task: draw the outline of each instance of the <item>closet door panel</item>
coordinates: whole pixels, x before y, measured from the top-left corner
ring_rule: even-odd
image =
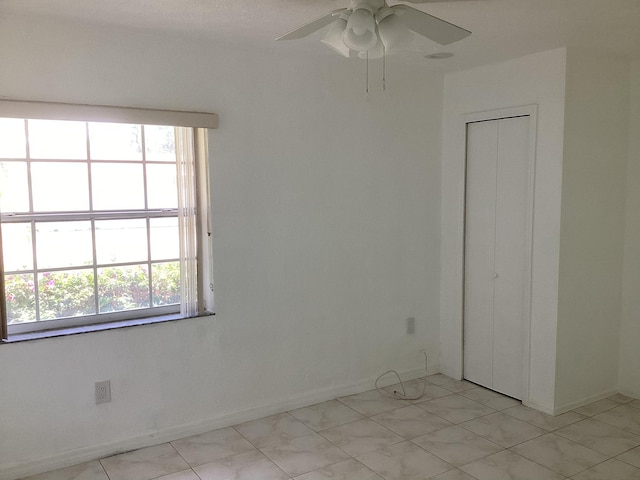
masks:
[[[465,235],[464,358],[464,377],[471,381],[491,388],[493,381],[493,305],[494,287],[493,283],[494,263],[495,229],[497,146],[498,122],[480,122],[467,125],[467,178]]]
[[[495,268],[497,275],[494,282],[494,299],[493,390],[518,398],[522,398],[524,327],[523,322],[526,305],[525,289],[527,285],[527,220],[529,147],[529,117],[519,117],[500,120],[498,124],[498,150],[495,252]]]

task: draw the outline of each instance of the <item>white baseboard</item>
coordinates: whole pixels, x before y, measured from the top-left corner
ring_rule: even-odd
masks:
[[[534,402],[529,401],[525,401],[523,400],[522,404],[525,406],[541,412],[550,415],[554,415],[553,410],[553,409],[538,404]]]
[[[597,401],[602,400],[619,392],[615,389],[611,389],[582,399],[559,406],[556,406],[551,414],[554,415],[559,415],[588,404]]]
[[[619,393],[623,394],[623,395],[637,399],[640,399],[640,390],[627,389],[626,387],[623,387],[619,388]]]
[[[373,389],[376,378],[369,378],[358,383],[329,388],[299,395],[276,403],[264,405],[192,423],[174,426],[133,438],[79,448],[52,456],[25,463],[8,466],[0,471],[0,480],[13,480],[94,460],[144,447],[155,445],[261,418],[344,396],[359,393]],[[402,380],[410,380],[424,376],[425,372],[424,368],[400,372]],[[381,380],[380,387],[396,383],[396,376],[389,375]],[[439,365],[429,365],[428,375],[439,373]]]

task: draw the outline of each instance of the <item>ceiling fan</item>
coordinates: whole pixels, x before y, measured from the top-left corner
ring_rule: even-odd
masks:
[[[409,43],[414,32],[441,45],[447,45],[466,38],[472,32],[404,4],[388,5],[386,0],[352,0],[349,8],[336,9],[319,18],[301,26],[275,40],[293,40],[303,38],[331,24],[331,28],[321,41],[346,58],[355,53],[361,58],[378,58],[390,53],[401,50]],[[411,3],[429,3],[442,0],[405,0]]]

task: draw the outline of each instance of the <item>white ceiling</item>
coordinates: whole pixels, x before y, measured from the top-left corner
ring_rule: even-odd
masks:
[[[418,42],[414,47],[415,52],[403,55],[402,60],[431,62],[436,69],[451,70],[489,63],[562,46],[578,46],[631,59],[640,59],[640,0],[457,0],[459,1],[413,5],[422,10],[472,31],[471,37],[441,50],[454,51],[455,57],[448,60],[425,60],[422,55],[434,51],[435,45],[427,41]],[[348,0],[0,0],[0,14],[20,14],[67,18],[96,23],[191,35],[213,40],[269,47],[274,38],[333,9],[348,6]],[[335,55],[318,41],[323,34],[319,33],[302,40],[273,43],[273,48],[303,51],[309,55]]]

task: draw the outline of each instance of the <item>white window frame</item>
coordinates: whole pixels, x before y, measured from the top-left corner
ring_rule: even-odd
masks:
[[[214,313],[213,295],[211,230],[209,192],[208,151],[207,141],[208,129],[215,129],[218,125],[218,115],[211,113],[157,110],[123,107],[80,105],[0,100],[0,118],[60,120],[175,126],[192,128],[193,134],[191,140],[195,162],[195,203],[191,208],[196,211],[194,227],[196,251],[186,255],[181,247],[181,271],[185,269],[185,259],[187,255],[196,256],[197,273],[191,272],[197,280],[197,298],[191,308],[179,307],[174,305],[105,313],[28,323],[7,325],[6,297],[4,289],[4,265],[0,254],[0,341],[11,340],[14,335],[40,333],[45,329],[44,336],[57,335],[61,329],[82,327],[83,331],[104,329],[114,322],[126,321],[133,324],[145,318],[144,323],[190,317]],[[53,212],[47,215],[47,221],[73,220],[122,219],[122,212],[91,212],[83,213]],[[177,212],[187,211],[180,203],[178,209],[131,211],[131,217],[139,218],[142,214],[145,218],[175,217]],[[28,222],[43,218],[42,214],[2,215],[3,223]],[[94,270],[100,266],[93,265]],[[96,328],[90,327],[97,324]]]

